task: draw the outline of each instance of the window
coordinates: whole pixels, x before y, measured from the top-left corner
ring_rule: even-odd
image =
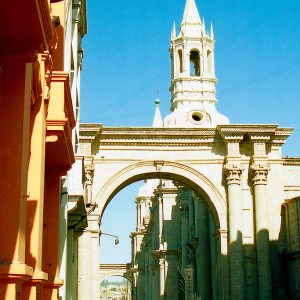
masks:
[[[183,59],[182,50],[178,50],[178,56],[179,66],[178,70],[180,74],[181,73],[183,72]]]
[[[200,76],[200,56],[198,51],[194,50],[193,49],[190,53],[190,76]]]

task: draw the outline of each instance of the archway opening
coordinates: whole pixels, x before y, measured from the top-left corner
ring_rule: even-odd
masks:
[[[100,283],[100,299],[104,300],[108,299],[117,300],[131,300],[131,289],[129,281],[125,278],[121,276],[117,275],[109,275],[103,279]]]
[[[131,271],[132,296],[142,300],[150,295],[156,297],[155,293],[160,290],[152,289],[152,284],[163,284],[159,280],[161,275],[156,267],[163,264],[164,274],[164,293],[174,293],[174,299],[186,296],[187,290],[182,288],[182,281],[186,286],[193,282],[193,288],[190,295],[194,297],[210,297],[218,291],[220,280],[221,256],[220,238],[215,236],[220,228],[220,222],[217,211],[208,193],[195,182],[181,175],[167,172],[156,173],[146,172],[130,176],[120,181],[108,194],[107,200],[103,207],[103,211],[109,209],[109,202],[126,186],[141,179],[147,180],[144,184],[153,188],[152,195],[148,195],[148,188],[141,187],[135,198],[136,212],[136,227],[131,236],[132,245],[131,252]],[[146,280],[144,272],[153,268],[157,271],[148,274]],[[118,218],[119,225],[123,226],[126,217]],[[172,264],[167,260],[171,259],[166,253],[173,253]],[[174,271],[178,280],[174,280]],[[121,211],[125,216],[125,210]],[[188,277],[191,272],[193,276]]]
[[[113,197],[102,216],[100,227],[101,232],[100,237],[100,244],[101,248],[100,253],[100,264],[126,264],[131,262],[131,243],[130,236],[131,232],[135,230],[136,224],[136,212],[135,199],[139,189],[143,182],[144,181],[138,181],[128,185],[121,190]]]
[[[215,186],[205,177],[196,171],[185,166],[171,162],[164,162],[165,166],[165,171],[155,172],[153,170],[153,162],[149,161],[145,161],[140,165],[133,165],[128,167],[128,170],[122,170],[109,179],[109,180],[105,185],[98,193],[95,198],[99,205],[101,217],[107,206],[117,193],[127,186],[138,181],[152,179],[158,179],[171,180],[180,183],[184,186],[188,187],[201,197],[205,201],[209,208],[217,229],[227,230],[226,208],[227,209],[226,201]],[[101,201],[97,201],[97,199],[101,199]]]

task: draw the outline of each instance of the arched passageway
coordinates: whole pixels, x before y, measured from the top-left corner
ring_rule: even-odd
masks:
[[[95,202],[99,205],[98,210],[101,216],[102,215],[106,207],[114,196],[122,189],[126,186],[136,181],[148,179],[161,179],[172,180],[190,188],[196,192],[206,202],[210,209],[217,227],[218,229],[227,230],[227,222],[226,213],[227,209],[226,204],[226,199],[217,188],[209,179],[192,167],[171,161],[143,161],[138,163],[130,165],[116,173],[103,184],[96,195],[94,197]]]
[[[180,289],[179,277],[184,278],[184,284],[188,286],[192,282],[194,286],[190,288],[190,296],[194,295],[193,292],[200,294],[198,286],[207,285],[201,288],[202,294],[217,294],[219,289],[226,290],[225,283],[225,275],[227,266],[223,259],[226,255],[221,253],[223,243],[223,249],[227,249],[226,238],[222,241],[220,233],[226,233],[226,227],[222,231],[220,225],[226,226],[226,219],[220,220],[219,216],[226,215],[226,204],[220,193],[212,183],[202,174],[190,167],[175,162],[165,161],[144,161],[144,162],[128,166],[118,172],[110,178],[97,195],[99,214],[102,215],[116,193],[129,184],[142,179],[160,179],[160,182],[172,182],[185,189],[185,195],[190,198],[193,192],[193,216],[189,218],[184,212],[180,218],[178,212],[184,205],[189,206],[189,202],[184,203],[178,199],[175,205],[165,204],[164,210],[169,209],[173,217],[167,221],[164,217],[160,217],[161,231],[164,231],[163,243],[159,246],[154,246],[146,250],[142,249],[147,243],[147,233],[142,239],[139,231],[132,235],[133,248],[133,256],[131,266],[132,273],[133,299],[145,299],[154,296],[155,291],[161,290],[161,293],[172,293],[172,296],[165,299],[173,299],[175,294],[177,295]],[[164,275],[150,271],[150,275],[145,279],[145,272],[158,263],[163,264]],[[189,227],[188,223],[192,223],[196,230],[195,234],[188,236]],[[151,253],[156,253],[157,258],[145,262],[145,255],[151,257]],[[179,237],[174,236],[172,231],[175,226],[182,226],[178,231]],[[193,273],[188,279],[188,273]],[[168,254],[172,252],[172,258]]]
[[[116,300],[132,300],[131,293],[132,295],[130,280],[127,278],[126,265],[116,264],[114,265],[100,265],[100,299],[105,300],[109,299]]]

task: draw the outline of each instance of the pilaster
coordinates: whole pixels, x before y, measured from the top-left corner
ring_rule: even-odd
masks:
[[[189,221],[188,223],[189,211],[189,206],[187,194],[188,190],[187,188],[181,187],[178,194],[179,200],[180,209],[181,227],[181,272],[184,274],[185,269],[188,264],[188,250],[187,245],[189,241],[187,231],[188,233],[188,229]]]
[[[196,229],[196,235],[198,242],[196,248],[196,260],[197,276],[198,294],[201,298],[206,299],[211,299],[211,272],[210,257],[209,220],[208,209],[204,201],[200,199],[195,195],[193,195],[195,203]]]
[[[0,237],[2,241],[0,257],[0,282],[11,280],[16,283],[20,280],[29,280],[33,274],[33,269],[25,263],[26,225],[27,197],[27,181],[29,160],[29,156],[31,105],[31,100],[33,65],[31,62],[23,61],[18,61],[16,56],[8,63],[1,63],[1,103],[0,118],[1,122],[0,131],[0,139],[5,142],[1,148],[0,162],[2,169],[0,176],[0,186],[1,184],[0,196],[2,203],[0,209]],[[5,298],[5,289],[12,290],[13,283],[8,286],[4,286],[4,289],[0,288],[0,298],[5,299],[14,299],[9,297],[16,294],[7,294],[9,298]],[[7,229],[7,228],[9,228],[9,235]]]
[[[258,294],[259,300],[272,300],[272,284],[271,269],[269,247],[269,233],[268,214],[265,213],[268,211],[267,198],[267,193],[268,173],[270,169],[268,161],[266,145],[270,138],[263,136],[251,136],[251,140],[253,144],[253,152],[252,163],[250,167],[254,192],[255,229],[255,236],[257,260],[258,282]]]
[[[23,288],[23,295],[28,294],[29,299],[36,299],[37,295],[41,289],[40,285],[48,279],[48,275],[42,271],[43,235],[44,193],[45,195],[45,160],[46,138],[46,112],[47,100],[41,96],[45,94],[43,89],[47,89],[44,80],[47,70],[47,60],[50,58],[46,55],[38,55],[38,61],[34,64],[33,73],[35,77],[40,72],[40,78],[36,78],[39,83],[35,83],[34,88],[34,103],[32,104],[31,115],[32,113],[31,122],[32,130],[30,151],[31,151],[29,164],[28,177],[27,192],[29,196],[27,199],[27,214],[26,237],[27,242],[26,249],[26,261],[28,265],[32,266],[34,271],[32,279]]]
[[[245,299],[245,276],[243,238],[243,206],[242,199],[241,178],[244,168],[241,163],[240,144],[244,136],[239,135],[225,134],[224,137],[227,147],[227,155],[226,160],[227,162],[224,167],[224,171],[227,185],[228,209],[229,231],[229,256],[230,274],[231,300],[241,300]]]
[[[91,252],[92,244],[91,231],[87,230],[82,230],[78,238],[78,299],[92,300],[92,271],[91,273],[92,267],[92,250]]]
[[[45,182],[46,186],[45,197],[44,214],[43,218],[44,222],[43,227],[43,254],[42,265],[43,271],[48,274],[48,280],[44,283],[43,288],[43,299],[48,300],[55,299],[55,294],[57,297],[58,289],[62,286],[63,282],[59,277],[59,251],[58,247],[59,243],[59,214],[60,208],[61,186],[61,180],[60,173],[52,172],[48,172],[46,175]]]
[[[93,213],[89,214],[87,220],[88,224],[87,228],[81,230],[80,234],[78,238],[78,299],[82,299],[89,300],[96,299],[100,293],[99,286],[99,236],[100,232],[99,227],[99,215],[96,209]]]

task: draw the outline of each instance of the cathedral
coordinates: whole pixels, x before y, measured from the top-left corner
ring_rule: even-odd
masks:
[[[250,132],[257,126],[251,125],[243,125],[232,129],[228,119],[216,111],[216,79],[214,69],[214,35],[212,25],[208,33],[200,17],[194,0],[187,0],[182,22],[178,34],[174,23],[170,48],[172,64],[171,95],[171,112],[163,121],[159,109],[159,99],[155,100],[156,108],[152,127],[214,128],[222,125],[221,133],[227,142],[227,155],[224,156],[223,181],[227,186],[229,232],[220,233],[219,227],[205,198],[180,182],[162,179],[148,179],[140,189],[136,201],[137,218],[136,231],[131,234],[132,244],[132,283],[133,299],[208,299],[300,299],[299,280],[300,276],[299,247],[300,243],[299,226],[299,159],[282,159],[280,147],[291,132],[289,129],[280,129],[281,141],[276,140],[279,132],[272,126],[258,126],[254,135]],[[221,235],[229,241],[228,250],[225,258],[219,241]],[[206,162],[207,157],[203,156],[201,161],[204,165],[212,162]],[[275,131],[275,136],[269,135],[272,127]],[[224,262],[229,263],[229,269],[224,268]],[[221,148],[217,147],[219,152],[223,152]]]
[[[195,0],[187,0],[180,29],[174,24],[171,36],[171,111],[164,119],[160,114],[159,99],[155,99],[155,112],[152,127],[122,127],[80,122],[80,82],[83,56],[82,41],[87,32],[86,0],[10,0],[0,2],[1,19],[0,74],[0,162],[1,166],[0,181],[0,300],[94,300],[100,297],[100,278],[106,272],[125,274],[131,285],[131,300],[300,300],[300,158],[282,157],[282,147],[294,130],[271,124],[233,124],[217,110],[216,82],[214,51],[215,38],[212,25],[207,29],[198,11]],[[141,180],[145,183],[140,189],[135,200],[137,215],[135,231],[131,233],[132,261],[126,265],[110,265],[103,271],[99,265],[101,222],[105,210],[115,195],[126,186]]]

